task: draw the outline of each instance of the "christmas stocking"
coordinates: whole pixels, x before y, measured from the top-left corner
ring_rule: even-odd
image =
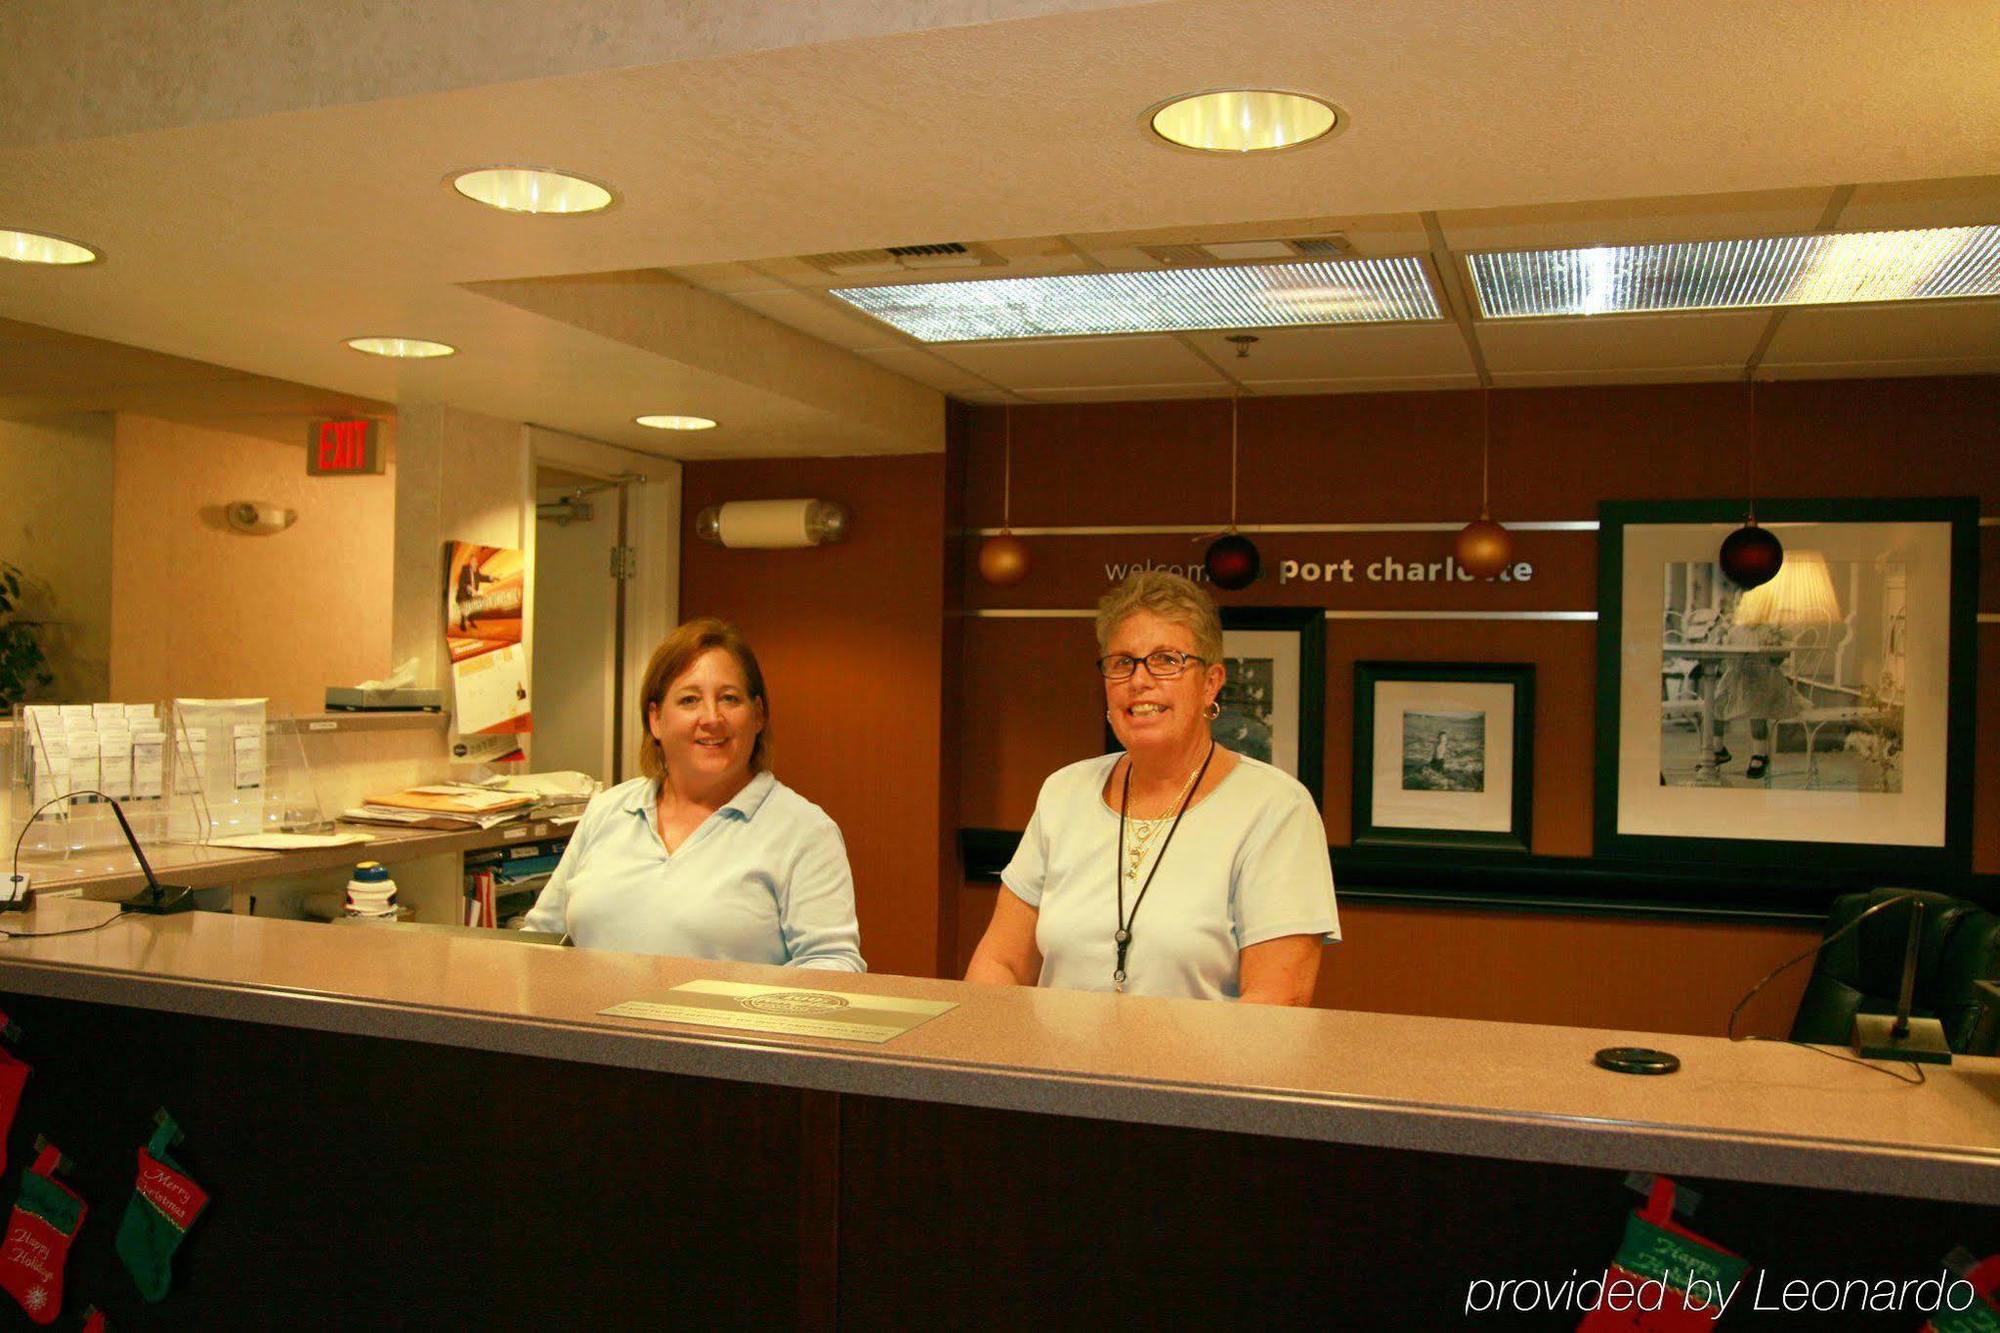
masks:
[[[1579,1325],[1576,1333],[1706,1333],[1720,1316],[1724,1304],[1749,1267],[1744,1259],[1693,1233],[1673,1220],[1674,1183],[1667,1177],[1656,1176],[1646,1205],[1629,1216],[1622,1244],[1606,1273],[1600,1300]]]
[[[6,1143],[31,1066],[0,1047],[0,1171],[4,1171],[6,1160]],[[4,1013],[0,1013],[0,1029],[7,1029],[12,1036],[12,1025]]]
[[[69,1249],[88,1211],[83,1199],[54,1178],[61,1156],[57,1148],[45,1146],[24,1177],[4,1241],[0,1241],[0,1282],[35,1323],[48,1324],[56,1320],[62,1305],[64,1271]]]
[[[138,1151],[138,1171],[135,1191],[122,1218],[115,1247],[143,1296],[152,1303],[164,1299],[171,1285],[171,1258],[189,1228],[208,1203],[208,1196],[167,1153],[181,1133],[172,1118],[163,1116],[149,1144]]]
[[[1941,1309],[1924,1324],[1922,1333],[2000,1333],[2000,1255],[1992,1255],[1982,1260],[1963,1275],[1974,1289],[1975,1297],[1969,1307],[1961,1311]],[[1951,1300],[1961,1299],[1952,1295]]]

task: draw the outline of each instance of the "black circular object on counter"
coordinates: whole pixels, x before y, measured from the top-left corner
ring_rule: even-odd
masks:
[[[1594,1062],[1601,1067],[1620,1073],[1644,1075],[1661,1075],[1676,1072],[1681,1066],[1677,1056],[1657,1049],[1638,1047],[1613,1047],[1599,1050],[1594,1054]]]

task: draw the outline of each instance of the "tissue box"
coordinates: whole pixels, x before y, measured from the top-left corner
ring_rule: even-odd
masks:
[[[444,705],[444,691],[439,688],[405,687],[342,687],[328,686],[326,692],[326,707],[328,711],[441,711]]]

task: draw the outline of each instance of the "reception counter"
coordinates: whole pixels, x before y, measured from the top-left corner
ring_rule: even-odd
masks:
[[[2000,1060],[1964,1059],[1914,1084],[1786,1044],[1028,990],[524,946],[503,939],[197,914],[121,920],[85,933],[0,941],[0,1001],[25,1029],[21,1054],[37,1067],[8,1158],[40,1131],[114,1182],[158,1103],[190,1129],[189,1163],[216,1196],[215,1216],[189,1240],[187,1283],[160,1311],[216,1315],[240,1299],[312,1324],[408,1301],[491,1320],[627,1308],[827,1326],[926,1315],[968,1327],[1047,1319],[1051,1299],[1078,1316],[1176,1322],[1257,1302],[1274,1310],[1456,1319],[1472,1278],[1561,1276],[1608,1260],[1630,1205],[1624,1172],[1667,1172],[1710,1195],[1691,1225],[1776,1271],[1924,1275],[1952,1245],[2000,1249]],[[879,1046],[608,1017],[601,1011],[702,978],[951,1002],[954,1008]],[[1597,1048],[1637,1044],[1671,1048],[1684,1067],[1666,1078],[1622,1077],[1591,1065]],[[106,919],[106,905],[66,899],[0,922],[0,929],[73,930]]]

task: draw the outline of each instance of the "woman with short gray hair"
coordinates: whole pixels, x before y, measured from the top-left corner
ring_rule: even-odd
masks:
[[[1096,627],[1109,724],[1125,751],[1068,765],[1045,781],[1020,846],[1004,872],[994,915],[966,972],[966,980],[1291,1005],[1310,1004],[1324,940],[1340,938],[1325,828],[1310,794],[1287,773],[1217,745],[1209,732],[1226,674],[1220,617],[1205,591],[1181,576],[1149,570],[1128,577],[1100,601]]]

